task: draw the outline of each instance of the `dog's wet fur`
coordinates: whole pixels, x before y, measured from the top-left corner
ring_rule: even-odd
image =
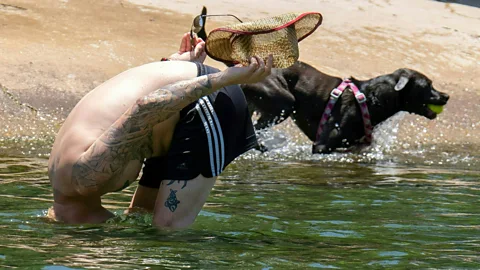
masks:
[[[273,69],[272,74],[263,81],[258,83],[241,85],[248,102],[251,113],[258,112],[260,116],[255,125],[256,131],[278,124],[291,117],[303,133],[313,142],[312,154],[320,153],[327,154],[337,150],[360,146],[365,135],[364,130],[363,120],[359,105],[351,91],[345,91],[338,100],[318,140],[316,140],[317,128],[325,108],[329,100],[331,91],[342,82],[341,78],[326,74],[305,63],[299,61],[287,69]],[[432,86],[432,82],[427,76],[417,71],[404,68],[396,70],[392,73],[365,80],[350,79],[365,95],[367,99],[367,106],[371,117],[372,125],[376,126],[398,112],[403,111],[420,115],[430,119],[435,119],[437,114],[428,108],[427,104],[440,105],[446,105],[450,95],[438,91]],[[206,33],[203,28],[199,36],[206,41]],[[201,12],[206,15],[206,7]],[[260,146],[260,150],[268,150],[264,147]],[[231,62],[225,64],[231,67]]]

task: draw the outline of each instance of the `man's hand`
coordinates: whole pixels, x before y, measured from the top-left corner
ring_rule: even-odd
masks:
[[[206,58],[205,43],[201,38],[195,38],[191,40],[189,33],[185,33],[182,38],[179,50],[177,53],[173,54],[169,57],[169,60],[176,61],[185,61],[198,62],[203,63]]]
[[[229,68],[223,71],[221,76],[222,80],[226,85],[239,84],[247,84],[259,82],[263,80],[271,74],[273,59],[272,55],[268,56],[266,64],[263,59],[256,57],[252,57],[248,66],[237,65]]]

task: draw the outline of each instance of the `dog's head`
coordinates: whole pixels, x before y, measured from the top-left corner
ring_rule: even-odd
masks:
[[[429,119],[433,119],[437,117],[437,113],[431,110],[427,105],[429,104],[442,106],[446,104],[449,98],[448,94],[437,91],[433,86],[431,80],[422,73],[409,69],[398,69],[390,76],[395,82],[394,90],[399,92],[400,99],[402,110],[424,116]]]

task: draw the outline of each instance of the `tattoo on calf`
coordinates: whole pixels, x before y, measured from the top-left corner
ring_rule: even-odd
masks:
[[[169,208],[170,211],[173,212],[177,209],[178,205],[181,202],[177,199],[176,195],[177,191],[170,189],[170,194],[166,201],[165,200],[165,204],[164,202],[165,207]]]

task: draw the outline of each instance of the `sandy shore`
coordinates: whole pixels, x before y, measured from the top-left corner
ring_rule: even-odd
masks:
[[[9,136],[27,131],[12,126],[12,122],[24,122],[27,117],[20,113],[16,103],[27,103],[46,112],[58,114],[59,119],[63,118],[81,96],[106,79],[130,67],[159,59],[175,51],[181,34],[189,30],[192,18],[200,11],[201,5],[183,1],[137,0],[126,1],[90,0],[0,0],[0,82],[19,102],[14,102],[7,94],[0,92],[0,125],[11,123],[0,135]],[[352,75],[361,78],[367,78],[391,72],[400,67],[407,67],[419,70],[431,78],[438,89],[450,93],[452,98],[445,111],[434,124],[416,116],[406,117],[435,133],[442,132],[449,140],[479,142],[480,123],[480,8],[462,4],[452,4],[429,0],[303,0],[289,1],[267,0],[259,2],[253,0],[233,1],[204,0],[202,4],[209,8],[209,14],[232,13],[246,20],[292,11],[320,11],[324,17],[323,25],[311,36],[300,43],[301,51],[300,59],[309,63],[325,72],[340,76]],[[227,19],[222,20],[209,20],[207,30],[231,22]],[[223,68],[221,64],[207,59],[208,64]],[[405,133],[414,131],[405,128]]]

